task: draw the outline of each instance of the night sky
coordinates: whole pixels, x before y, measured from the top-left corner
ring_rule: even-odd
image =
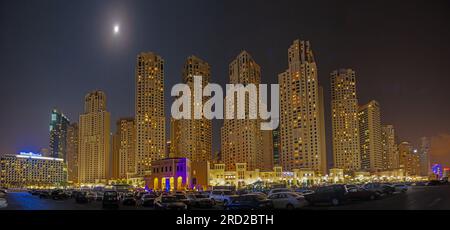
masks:
[[[212,65],[212,81],[223,85],[228,82],[228,65],[242,50],[246,49],[261,66],[263,83],[277,83],[277,75],[287,69],[287,50],[294,39],[310,40],[319,69],[319,83],[325,87],[328,153],[331,157],[330,85],[329,74],[333,69],[350,67],[356,71],[359,102],[363,104],[372,99],[379,101],[382,108],[382,122],[395,125],[400,142],[405,140],[417,143],[420,136],[429,136],[433,139],[435,160],[450,165],[450,73],[450,3],[446,1],[265,1],[226,0],[154,1],[32,0],[0,0],[0,109],[0,153],[14,153],[20,150],[36,151],[49,145],[48,129],[51,109],[56,106],[75,122],[82,111],[84,95],[90,91],[100,89],[106,91],[108,109],[112,114],[112,128],[118,117],[134,116],[134,67],[137,54],[142,51],[153,51],[165,58],[166,112],[168,117],[171,103],[170,88],[181,81],[181,69],[187,56],[196,55]],[[220,121],[214,121],[214,151],[220,148]],[[113,35],[114,24],[120,24],[120,34]]]

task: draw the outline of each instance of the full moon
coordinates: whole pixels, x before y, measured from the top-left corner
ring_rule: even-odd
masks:
[[[115,25],[113,29],[114,33],[114,34],[118,34],[120,29],[119,25]]]

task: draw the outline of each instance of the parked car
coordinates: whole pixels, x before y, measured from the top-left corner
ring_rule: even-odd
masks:
[[[347,201],[348,197],[348,193],[347,188],[343,185],[338,184],[336,185],[331,185],[317,188],[313,193],[305,195],[305,199],[312,205],[316,204],[317,203],[330,203],[335,206],[339,205]]]
[[[96,200],[96,193],[92,191],[90,191],[86,193],[86,196],[88,200],[88,202],[91,202]]]
[[[399,193],[403,193],[407,192],[408,188],[408,186],[404,184],[394,184],[393,186],[395,190],[395,192]]]
[[[363,186],[364,189],[378,193],[379,196],[385,195],[389,195],[394,193],[395,192],[395,188],[392,186],[387,184],[375,183],[368,183],[364,185]]]
[[[211,198],[210,199],[207,195],[197,194],[190,194],[186,196],[189,199],[191,207],[207,208],[213,207],[214,205],[214,204]]]
[[[66,193],[62,190],[55,190],[51,192],[51,195],[50,195],[53,200],[63,200],[69,198]]]
[[[85,192],[77,192],[75,196],[75,199],[76,203],[81,203],[79,204],[88,203],[87,193]]]
[[[7,200],[3,198],[0,198],[0,208],[6,208],[8,205]]]
[[[271,189],[268,194],[268,196],[271,196],[273,194],[283,192],[292,192],[290,189],[286,188],[274,188],[276,189]]]
[[[39,198],[42,199],[46,199],[51,198],[51,193],[48,191],[41,191],[39,194]]]
[[[34,196],[37,195],[39,195],[40,191],[39,193],[39,190],[31,190],[30,194]]]
[[[314,191],[310,189],[302,188],[297,189],[293,190],[300,195],[305,195],[309,194],[314,193]]]
[[[141,199],[141,202],[142,206],[147,207],[155,206],[154,205],[154,201],[157,196],[155,195],[157,194],[144,194]]]
[[[282,192],[278,193],[275,193],[268,197],[272,202],[275,209],[288,209],[290,210],[295,209],[302,208],[308,205],[308,203],[305,198],[304,196],[297,194],[299,193],[289,192]]]
[[[136,204],[137,203],[135,198],[133,194],[130,193],[125,195],[122,201],[122,204],[128,206],[135,206]]]
[[[218,202],[222,203],[225,205],[229,203],[230,199],[231,196],[235,195],[232,191],[228,190],[212,190],[209,197],[210,197],[214,204]]]
[[[355,186],[356,187],[347,187],[348,195],[348,199],[353,200],[374,200],[378,198],[379,196],[379,194],[377,192],[368,190],[364,188]]]
[[[104,197],[104,193],[99,191],[97,192],[96,193],[96,201],[102,201]]]
[[[424,184],[427,186],[434,186],[441,185],[441,182],[438,180],[431,180],[428,182]]]
[[[272,200],[268,199],[267,197],[256,194],[246,194],[244,195],[231,197],[231,200],[225,205],[225,209],[228,210],[259,210],[272,209],[273,205]]]
[[[0,190],[0,198],[6,198],[7,194],[6,192]]]
[[[161,195],[161,196],[155,199],[155,208],[159,209],[168,210],[187,210],[187,205],[184,203],[179,201],[175,196],[171,195]]]
[[[173,195],[177,198],[177,200],[186,204],[188,209],[189,207],[190,209],[190,201],[187,196],[183,193],[177,193]]]
[[[111,207],[118,208],[119,206],[119,200],[118,193],[115,191],[105,191],[103,194],[102,207],[104,208]]]

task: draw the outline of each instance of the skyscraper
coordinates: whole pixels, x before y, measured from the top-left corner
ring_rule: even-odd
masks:
[[[261,132],[262,138],[262,142],[261,149],[262,147],[261,167],[260,169],[264,171],[272,171],[274,166],[274,157],[273,152],[274,154],[273,135],[272,130],[262,130]]]
[[[418,153],[417,155],[417,150],[414,150],[412,145],[408,142],[403,142],[398,145],[399,154],[399,158],[400,168],[404,168],[406,176],[415,176],[419,175],[420,171],[420,159]]]
[[[320,92],[317,74],[317,67],[309,41],[305,41],[295,40],[288,51],[288,56],[289,68],[283,73],[279,74],[281,123],[280,128],[281,147],[280,158],[281,165],[285,170],[302,169],[311,169],[322,174],[326,173],[326,156],[324,128],[324,123],[320,116],[323,107],[320,103]]]
[[[429,138],[425,137],[421,137],[423,138],[420,138],[420,147],[419,151],[420,165],[420,175],[423,176],[428,176],[431,172],[431,168],[429,152],[431,147],[431,144]]]
[[[135,82],[136,82],[135,104],[136,126],[136,137],[137,141],[136,154],[136,170],[137,176],[144,176],[151,172],[151,161],[165,158],[165,148],[166,144],[165,131],[164,100],[164,60],[159,56],[153,53],[149,52],[147,53],[140,53],[137,57]]]
[[[382,158],[382,151],[381,128],[381,122],[380,107],[377,101],[372,100],[367,104],[359,107],[358,113],[359,127],[360,144],[361,164],[361,169],[368,171],[375,171],[383,169]]]
[[[67,130],[70,123],[69,119],[62,113],[56,109],[53,109],[51,114],[50,131],[50,142],[49,146],[50,150],[50,157],[59,158],[63,158],[66,162],[66,142]]]
[[[201,119],[194,119],[194,108],[199,107],[202,109],[203,104],[210,98],[206,97],[203,97],[202,92],[198,98],[201,98],[202,102],[201,104],[194,104],[195,97],[194,92],[194,76],[202,76],[202,86],[203,88],[209,83],[211,76],[209,64],[199,58],[194,56],[189,56],[185,62],[182,75],[184,84],[188,85],[191,91],[191,119],[172,120],[172,124],[171,131],[175,132],[170,134],[173,139],[171,142],[174,148],[174,155],[177,157],[184,157],[190,159],[191,162],[202,161],[212,161],[212,124],[211,120],[204,117]]]
[[[85,95],[85,105],[84,114],[80,115],[79,124],[79,145],[78,168],[78,178],[80,183],[91,183],[106,182],[109,176],[110,165],[110,113],[106,111],[106,96],[104,92],[100,91],[94,91]]]
[[[361,166],[360,163],[360,154],[358,112],[358,101],[356,93],[356,73],[351,69],[339,69],[341,70],[336,70],[331,73],[331,101],[333,148],[334,167],[342,169],[348,172],[359,170]]]
[[[79,131],[78,124],[76,123],[75,123],[68,125],[66,142],[67,146],[67,169],[68,179],[69,181],[74,183],[78,183],[78,133]]]
[[[246,163],[249,170],[253,170],[261,167],[262,159],[262,151],[261,144],[262,138],[259,119],[249,119],[250,106],[258,106],[258,100],[249,96],[249,94],[246,94],[245,105],[245,119],[238,119],[235,114],[234,119],[225,119],[223,127],[221,129],[221,135],[222,159],[228,170],[234,170],[236,163]],[[260,66],[256,63],[248,52],[243,51],[230,63],[229,68],[230,83],[246,85],[251,84],[259,85],[261,80],[261,73]],[[229,98],[225,100],[225,104],[233,102]]]
[[[116,132],[113,138],[113,177],[116,179],[127,179],[135,174],[136,166],[136,161],[135,157],[136,153],[136,134],[135,123],[133,118],[122,118],[117,121],[116,126]]]
[[[396,169],[399,168],[399,157],[398,146],[396,142],[395,135],[395,130],[393,125],[383,125],[382,128],[382,148],[383,154],[382,152],[383,164],[383,169],[386,170]]]

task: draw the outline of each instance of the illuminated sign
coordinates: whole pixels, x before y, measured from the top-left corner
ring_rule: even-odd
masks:
[[[30,152],[20,152],[19,155],[28,156],[38,156],[36,157],[43,156],[41,154]]]
[[[17,158],[24,158],[33,159],[46,160],[63,161],[63,159],[59,158],[46,157],[42,157],[42,156],[43,155],[30,152],[20,152],[19,155],[16,155]]]

